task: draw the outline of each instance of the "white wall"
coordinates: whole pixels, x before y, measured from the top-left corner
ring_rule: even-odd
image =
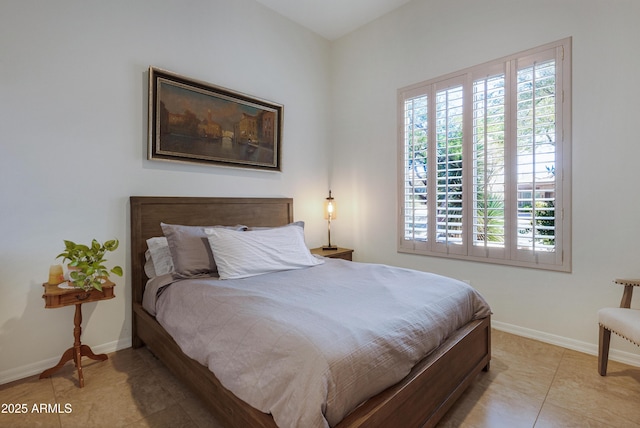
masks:
[[[597,342],[597,311],[601,306],[617,306],[623,291],[610,283],[614,277],[640,277],[640,199],[638,195],[640,142],[637,132],[640,64],[638,53],[640,2],[629,0],[546,0],[534,1],[508,0],[416,0],[332,44],[332,140],[335,144],[332,181],[335,195],[341,206],[341,218],[332,225],[336,242],[355,248],[356,260],[374,261],[431,271],[470,281],[491,302],[496,326],[594,353]],[[396,90],[402,87],[569,36],[573,36],[573,271],[567,274],[402,254],[396,253],[396,170]],[[614,337],[611,347],[636,353],[638,349]],[[614,352],[612,357],[634,357]]]
[[[83,305],[84,324],[83,341],[99,352],[130,346],[129,195],[239,196],[282,196],[295,198],[295,218],[307,221],[307,244],[316,246],[322,243],[326,226],[319,214],[328,188],[328,162],[327,136],[329,43],[251,0],[127,1],[43,1],[3,0],[0,9],[0,383],[35,373],[55,364],[64,350],[73,344],[73,307],[45,310],[41,285],[47,278],[49,265],[63,248],[63,238],[83,242],[120,238],[120,248],[109,256],[109,264],[124,266],[125,278],[116,278],[116,299]],[[283,173],[146,161],[147,68],[152,65],[284,105]]]

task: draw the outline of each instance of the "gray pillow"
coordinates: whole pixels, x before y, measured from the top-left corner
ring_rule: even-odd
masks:
[[[217,228],[226,228],[234,230],[245,230],[246,226],[239,225],[230,227],[226,226],[195,226],[177,225],[161,223],[162,230],[167,240],[173,261],[174,269],[174,276],[181,278],[189,278],[193,277],[217,275],[217,269],[213,255],[209,244],[207,230]]]

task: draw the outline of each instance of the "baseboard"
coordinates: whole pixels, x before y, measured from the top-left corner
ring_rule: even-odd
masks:
[[[492,320],[492,328],[501,331],[536,340],[591,355],[598,356],[598,346],[595,344],[575,340],[514,325]],[[634,366],[640,367],[640,355],[633,353],[617,350],[611,347],[609,355],[609,360],[615,361]]]
[[[54,358],[48,359],[0,372],[0,385],[31,376],[40,374],[45,370],[54,366],[59,362],[60,356]],[[109,353],[130,347],[131,347],[131,338],[125,338],[119,340],[104,344],[90,347],[95,354]]]

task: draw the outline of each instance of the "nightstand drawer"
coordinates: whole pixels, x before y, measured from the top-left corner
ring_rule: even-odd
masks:
[[[81,303],[85,303],[102,300],[110,299],[114,297],[114,283],[108,282],[102,286],[102,292],[98,290],[94,289],[88,292],[76,289],[66,289],[60,288],[56,285],[52,285],[47,283],[43,284],[45,288],[45,292],[43,296],[46,308],[54,308]]]

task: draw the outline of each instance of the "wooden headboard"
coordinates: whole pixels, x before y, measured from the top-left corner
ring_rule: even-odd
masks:
[[[131,267],[133,303],[141,303],[145,285],[147,280],[144,270],[146,243],[147,238],[163,236],[160,223],[209,226],[218,225],[230,225],[243,224],[249,226],[279,226],[293,222],[293,198],[221,198],[199,197],[151,197],[131,196],[130,200],[131,212]]]

